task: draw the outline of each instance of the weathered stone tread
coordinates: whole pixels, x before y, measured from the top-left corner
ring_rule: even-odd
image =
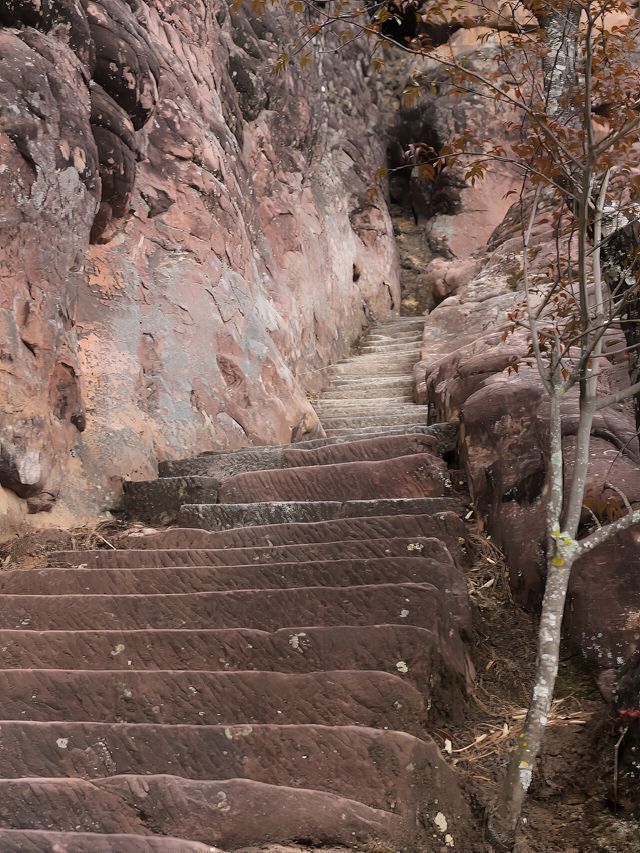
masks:
[[[25,669],[31,666],[36,669],[84,670],[152,670],[247,671],[253,670],[302,673],[331,670],[378,670],[398,674],[398,662],[404,661],[408,669],[401,677],[416,686],[426,696],[439,691],[440,672],[446,689],[461,690],[468,673],[466,654],[458,632],[452,631],[450,622],[446,620],[432,630],[408,625],[289,627],[270,632],[245,628],[219,629],[156,629],[117,631],[60,631],[0,630],[0,664],[3,669]],[[456,673],[456,684],[450,673]]]
[[[156,568],[175,567],[228,566],[298,562],[325,561],[335,559],[363,559],[406,556],[413,557],[417,551],[429,556],[428,540],[433,537],[416,536],[379,539],[358,539],[289,545],[220,548],[206,549],[145,549],[126,551],[68,552],[59,552],[60,556],[51,559],[52,565],[64,567],[77,566],[87,568]],[[451,539],[449,550],[461,547],[458,541]]]
[[[269,784],[308,788],[333,793],[381,809],[410,815],[425,783],[439,794],[440,810],[454,815],[465,810],[451,771],[433,743],[404,733],[354,726],[282,725],[198,726],[186,725],[165,726],[153,724],[7,721],[0,726],[0,758],[5,778],[22,778],[27,766],[32,775],[50,778],[72,777],[91,779],[132,774],[155,775],[168,773],[196,780],[245,778]]]
[[[245,503],[204,504],[182,505],[178,521],[186,526],[199,526],[216,530],[222,530],[254,526],[301,523],[309,523],[338,519],[400,515],[430,515],[446,512],[463,512],[463,506],[457,497],[421,497],[417,498],[375,498],[371,500],[327,501],[265,501]]]
[[[428,452],[381,460],[349,462],[243,473],[226,480],[219,488],[218,496],[221,503],[238,503],[290,501],[356,501],[378,499],[435,497],[447,496],[451,489],[446,464],[439,458]]]
[[[450,609],[453,617],[461,627],[469,629],[469,616],[466,606],[461,613],[455,600],[445,607],[445,596],[432,585],[424,583],[341,587],[314,587],[287,589],[233,591],[162,595],[63,595],[55,596],[5,595],[0,613],[0,628],[42,630],[130,630],[138,628],[213,628],[247,627],[268,630],[284,627],[293,621],[287,612],[294,614],[298,625],[363,625],[392,623],[416,625],[434,630]]]
[[[0,828],[0,849],[5,853],[126,853],[183,853],[226,853],[219,848],[212,848],[210,844],[178,838],[145,836],[138,834],[113,834],[70,832],[57,832],[49,830],[15,829]]]
[[[402,829],[400,816],[326,792],[272,785],[245,779],[199,781],[166,775],[125,775],[102,779],[30,779],[0,780],[0,821],[5,828],[36,829],[43,824],[58,832],[133,833],[155,840],[149,833],[190,838],[201,843],[221,845],[234,850],[241,846],[307,838],[317,845],[363,843],[374,837],[400,836]],[[118,853],[127,853],[131,847],[117,847]]]
[[[405,434],[417,430],[415,429],[421,425],[417,423],[409,423],[398,421],[396,424],[385,427],[378,424],[366,426],[367,425],[356,426],[330,427],[325,430],[328,439],[341,439],[347,441],[351,441],[375,436],[399,434]]]
[[[176,528],[151,534],[132,537],[130,541],[138,550],[163,548],[182,549],[204,548],[209,549],[237,549],[266,546],[272,549],[281,546],[298,544],[308,546],[339,541],[380,541],[386,538],[397,541],[403,537],[438,537],[455,557],[466,534],[465,525],[458,515],[453,513],[443,513],[430,516],[384,516],[363,518],[339,519],[323,522],[257,526],[220,531],[209,531],[193,528]],[[86,563],[90,565],[117,565],[123,558],[118,552],[98,551],[84,552],[58,552],[50,558],[56,562]]]
[[[300,674],[270,672],[116,671],[0,670],[0,720],[103,722],[214,725],[295,724],[355,725],[419,732],[425,713],[423,698],[416,688],[398,674],[370,671],[341,671]]]
[[[365,439],[361,441],[327,444],[321,447],[306,450],[293,446],[263,450],[248,450],[243,453],[200,456],[189,460],[161,463],[159,469],[162,478],[178,474],[185,476],[197,475],[215,477],[221,481],[236,474],[248,471],[378,460],[422,452],[440,453],[447,445],[435,435],[424,435],[414,434]]]
[[[373,585],[380,583],[430,583],[442,590],[450,590],[454,596],[466,597],[466,584],[462,573],[453,565],[450,555],[436,539],[430,547],[431,557],[380,558],[359,560],[314,561],[301,563],[263,564],[250,564],[246,566],[153,568],[149,569],[71,569],[58,568],[26,571],[8,571],[0,574],[0,593],[16,595],[106,594],[111,595],[191,593],[248,589],[282,589],[295,587]]]
[[[356,429],[363,432],[369,429],[377,429],[388,426],[406,426],[427,424],[428,414],[426,410],[414,413],[402,411],[386,414],[373,413],[365,415],[328,416],[323,418],[323,424],[328,435],[330,430],[339,429]]]

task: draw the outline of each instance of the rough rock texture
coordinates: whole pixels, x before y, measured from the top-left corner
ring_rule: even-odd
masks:
[[[0,513],[15,520],[29,512],[47,509],[59,498],[52,522],[75,523],[108,507],[124,476],[135,479],[154,474],[157,460],[196,451],[291,440],[318,433],[318,421],[304,393],[318,388],[322,367],[346,352],[372,314],[380,316],[399,304],[394,248],[384,201],[366,196],[371,172],[382,159],[365,51],[355,46],[328,59],[318,50],[307,69],[271,74],[272,64],[292,33],[288,10],[278,5],[261,14],[198,2],[181,4],[168,0],[20,0],[0,3],[0,97],[1,205],[0,386]]]
[[[548,455],[548,402],[528,350],[527,334],[518,332],[503,340],[502,332],[509,326],[507,315],[521,300],[521,268],[517,257],[522,248],[516,208],[491,239],[483,266],[467,285],[439,305],[426,321],[422,359],[416,370],[418,398],[432,405],[436,418],[460,421],[460,452],[468,474],[470,489],[479,518],[507,554],[513,588],[522,603],[533,608],[540,602],[544,576],[544,528]],[[566,635],[588,660],[603,670],[619,666],[640,643],[640,575],[636,568],[640,555],[637,532],[630,531],[583,557],[574,568],[567,611]],[[640,501],[640,465],[633,413],[628,402],[599,412],[594,423],[586,499],[587,506],[604,524],[624,511],[616,494],[604,486],[606,480],[623,490],[634,506]],[[615,354],[621,343],[611,332],[600,389],[603,395],[622,386],[626,380],[624,358]],[[566,484],[570,483],[577,417],[577,393],[569,393],[562,404]],[[543,224],[534,233],[532,275],[544,270],[555,249]],[[583,532],[594,523],[587,509],[583,516]]]
[[[175,850],[197,850],[200,842],[231,851],[318,849],[419,851],[476,848],[479,839],[451,758],[439,752],[442,725],[461,722],[474,672],[466,645],[474,630],[466,578],[466,529],[459,502],[446,497],[390,497],[447,491],[446,465],[428,449],[442,448],[447,429],[407,437],[379,424],[383,437],[352,442],[314,445],[299,456],[316,464],[269,469],[274,448],[252,449],[263,464],[228,480],[229,497],[257,497],[258,489],[301,489],[300,500],[287,504],[286,524],[264,521],[278,502],[213,504],[208,507],[236,513],[234,529],[216,532],[181,528],[123,536],[119,548],[50,552],[48,568],[0,572],[0,847],[35,850],[87,850],[85,833],[96,833],[96,851],[160,851],[165,837]],[[158,486],[190,502],[206,498],[207,476],[157,479]],[[332,505],[351,517],[308,523],[309,509]],[[346,495],[373,492],[380,500],[339,502]],[[133,489],[129,498],[148,512],[146,491]],[[383,407],[387,388],[368,400]]]
[[[442,497],[452,490],[445,463],[428,452],[380,461],[352,462],[238,474],[223,483],[218,492],[218,500],[222,503],[246,503],[264,501],[278,501],[369,500],[379,498],[403,498]]]
[[[627,730],[622,742],[620,758],[621,775],[617,793],[619,803],[636,819],[640,818],[640,788],[638,781],[640,770],[640,648],[627,661],[622,668],[615,687],[614,697],[617,720],[620,726]]]

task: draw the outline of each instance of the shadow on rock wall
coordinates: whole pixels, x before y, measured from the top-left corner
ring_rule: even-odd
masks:
[[[318,422],[304,392],[321,387],[324,366],[344,353],[372,315],[382,316],[399,303],[395,251],[385,201],[369,198],[370,176],[382,161],[365,55],[354,45],[325,67],[321,51],[306,70],[272,74],[273,62],[293,32],[284,10],[257,15],[200,2],[178,3],[168,0],[0,0],[0,397],[0,513],[13,517],[54,507],[56,524],[91,518],[111,504],[123,478],[152,476],[158,459],[255,443],[284,442],[318,431]]]

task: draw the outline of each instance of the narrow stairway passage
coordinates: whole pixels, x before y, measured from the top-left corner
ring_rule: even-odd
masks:
[[[0,574],[0,789],[0,850],[136,853],[140,851],[256,851],[268,843],[411,852],[475,849],[471,813],[455,774],[429,734],[442,724],[461,717],[472,676],[467,647],[472,628],[465,575],[464,496],[455,490],[444,458],[455,440],[448,425],[428,425],[427,408],[413,404],[412,368],[419,357],[423,319],[398,318],[371,328],[357,354],[330,369],[329,389],[315,403],[327,436],[288,447],[253,448],[164,463],[158,481],[130,484],[128,510],[159,530],[130,536],[121,549],[52,552],[47,569]]]

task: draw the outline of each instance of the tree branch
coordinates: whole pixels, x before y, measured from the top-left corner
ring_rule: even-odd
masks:
[[[589,551],[608,540],[617,534],[624,531],[636,524],[640,523],[640,509],[636,509],[622,518],[603,527],[578,542],[576,552],[576,559],[582,556]]]

